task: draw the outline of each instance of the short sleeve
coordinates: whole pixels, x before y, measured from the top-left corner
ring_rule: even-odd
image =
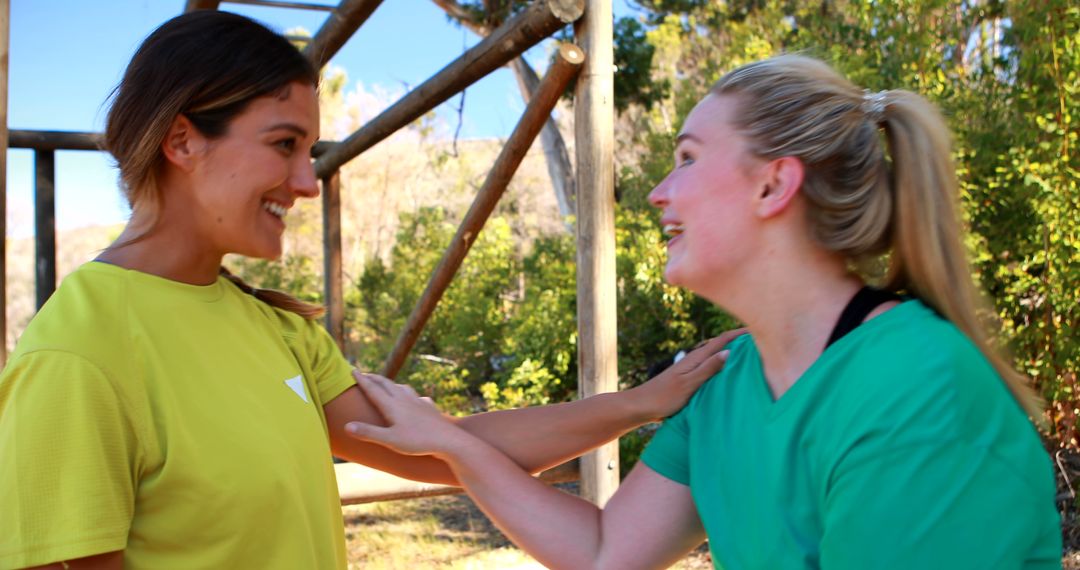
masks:
[[[956,440],[883,449],[840,466],[827,493],[820,561],[821,568],[835,569],[980,568],[1060,568],[1060,536],[1052,493],[1041,492],[1024,482],[1011,466],[987,449]]]
[[[690,485],[689,466],[689,440],[688,417],[691,406],[688,405],[675,415],[667,419],[654,435],[641,456],[641,460],[654,471],[671,480],[684,485]]]
[[[320,402],[325,405],[355,384],[352,374],[353,367],[346,359],[336,343],[320,322],[316,320],[305,319],[299,330],[311,376],[310,381],[313,383]]]
[[[140,451],[135,426],[129,419],[129,410],[105,373],[86,359],[71,353],[56,351],[37,351],[21,356],[9,363],[0,376],[0,514],[0,567],[26,567],[125,549],[133,512]]]

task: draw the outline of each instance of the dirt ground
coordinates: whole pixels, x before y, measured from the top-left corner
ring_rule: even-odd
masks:
[[[1051,453],[1057,481],[1057,505],[1062,518],[1063,544],[1065,553],[1063,560],[1063,570],[1080,570],[1080,510],[1077,499],[1077,487],[1080,483],[1080,451],[1069,449],[1060,449]]]
[[[444,569],[449,570],[524,570],[543,569],[541,565],[512,545],[490,522],[467,496],[457,495],[343,507],[350,568],[380,570]],[[1076,494],[1080,484],[1080,450],[1059,450],[1051,453],[1058,484],[1057,504],[1061,514],[1065,552],[1062,560],[1063,570],[1080,570],[1080,512]],[[713,568],[707,548],[703,545],[674,567],[680,570],[702,570]]]
[[[457,495],[343,507],[349,564],[350,568],[373,570],[451,569],[456,570],[538,570],[544,567],[512,545],[490,522],[467,496]],[[674,567],[682,570],[703,570],[713,568],[707,549],[703,546]]]

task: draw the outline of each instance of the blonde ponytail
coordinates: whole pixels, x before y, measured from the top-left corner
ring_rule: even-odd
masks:
[[[956,205],[958,195],[955,168],[951,159],[951,138],[944,120],[936,108],[922,97],[906,91],[890,91],[883,94],[885,105],[882,123],[892,160],[894,205],[892,251],[886,289],[907,290],[932,307],[964,333],[976,345],[1002,378],[1018,402],[1032,419],[1042,420],[1043,403],[1029,385],[1027,378],[1013,369],[1002,355],[993,349],[977,313],[986,309],[972,282],[972,274],[961,240],[961,231]]]
[[[806,201],[813,238],[830,251],[840,252],[855,262],[890,252],[890,268],[885,289],[913,294],[951,322],[973,342],[1000,375],[1021,407],[1035,422],[1043,422],[1042,401],[1002,355],[994,350],[977,316],[982,307],[963,248],[956,203],[958,193],[949,132],[938,110],[923,98],[907,91],[888,91],[875,94],[865,93],[821,61],[799,55],[784,55],[738,67],[719,80],[712,89],[713,94],[738,96],[740,109],[734,122],[757,156],[770,160],[786,156],[798,157],[807,169],[801,192]],[[881,140],[881,127],[885,132],[891,163]]]
[[[310,320],[322,317],[325,313],[326,309],[322,306],[305,302],[285,292],[269,289],[261,289],[250,286],[238,276],[233,274],[223,266],[219,270],[220,275],[225,277],[243,291],[271,306],[292,312]]]

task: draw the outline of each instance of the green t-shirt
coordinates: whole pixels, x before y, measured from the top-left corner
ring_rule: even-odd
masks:
[[[929,569],[1061,568],[1061,539],[1051,464],[1035,430],[994,370],[965,336],[918,301],[908,301],[863,324],[830,347],[779,400],[772,398],[753,339],[748,335],[734,341],[724,370],[703,386],[681,412],[663,424],[641,459],[660,475],[690,487],[717,568]]]
[[[348,363],[319,324],[266,305],[222,279],[208,286],[192,286],[101,263],[88,263],[69,276],[23,334],[0,379],[0,568],[23,567],[124,549],[125,568],[342,568],[346,567],[342,519],[322,406],[353,385]]]

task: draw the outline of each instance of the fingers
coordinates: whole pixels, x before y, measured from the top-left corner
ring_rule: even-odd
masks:
[[[699,366],[691,372],[703,374],[706,378],[711,377],[722,369],[730,353],[730,350],[722,350],[703,361]]]
[[[722,333],[713,339],[715,341],[719,341],[721,345],[725,345],[739,336],[749,331],[746,327],[741,327],[739,328],[730,330]]]
[[[731,341],[747,331],[744,327],[727,331],[713,338],[703,342],[682,360],[680,362],[680,367],[683,372],[693,370],[708,360],[722,350]]]
[[[361,440],[372,441],[381,441],[385,440],[386,434],[389,430],[383,427],[361,422],[350,422],[345,425],[345,430],[354,437]]]
[[[380,381],[381,377],[374,375],[361,373],[355,370],[353,374],[357,385],[364,393],[372,405],[386,421],[392,425],[396,422],[392,416],[392,411],[389,406],[388,401],[393,395],[389,388]]]
[[[369,373],[365,373],[358,370],[354,369],[352,373],[357,385],[367,392],[367,390],[362,382],[362,378],[369,380],[367,386],[381,391],[387,395],[393,395],[390,388],[393,384],[393,382],[379,375]]]
[[[362,379],[370,382],[369,386],[382,390],[385,394],[393,397],[400,394],[413,397],[419,397],[416,391],[409,385],[396,383],[392,380],[377,374],[367,373],[357,370],[353,370],[353,376],[356,383],[362,387]]]

